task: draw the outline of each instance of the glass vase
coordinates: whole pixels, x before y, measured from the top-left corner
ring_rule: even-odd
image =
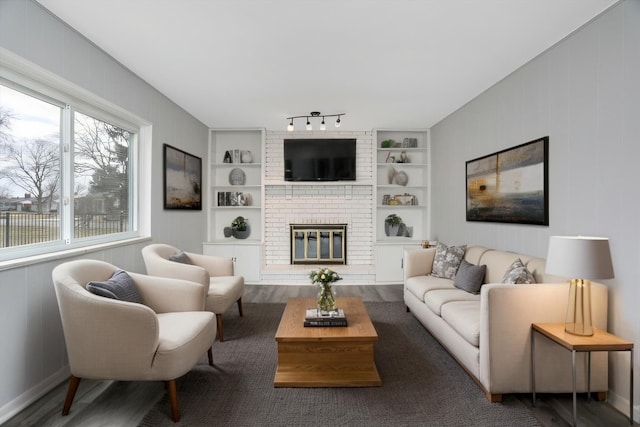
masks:
[[[330,283],[322,283],[319,285],[319,289],[317,297],[317,309],[320,311],[325,311],[327,312],[336,310],[336,303],[335,294],[333,289]]]

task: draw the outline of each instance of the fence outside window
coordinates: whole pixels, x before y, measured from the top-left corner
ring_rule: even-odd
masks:
[[[58,213],[43,214],[16,212],[0,212],[0,248],[12,247],[60,240],[60,218]],[[80,214],[74,216],[74,238],[92,237],[128,231],[128,212],[122,212],[116,215],[99,213]]]

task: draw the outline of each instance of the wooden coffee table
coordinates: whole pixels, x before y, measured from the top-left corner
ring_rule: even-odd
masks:
[[[350,387],[381,386],[381,380],[374,361],[374,345],[378,337],[360,297],[337,297],[337,306],[345,311],[349,327],[304,327],[303,323],[306,309],[315,307],[315,298],[293,298],[289,299],[275,336],[278,346],[278,364],[274,382],[274,387]]]

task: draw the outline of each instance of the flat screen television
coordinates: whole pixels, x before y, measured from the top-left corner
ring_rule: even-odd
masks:
[[[284,139],[284,181],[356,181],[356,139]]]

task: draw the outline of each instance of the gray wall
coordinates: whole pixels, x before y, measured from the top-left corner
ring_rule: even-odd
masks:
[[[640,0],[627,0],[618,5],[503,80],[432,128],[432,238],[451,244],[475,244],[545,257],[549,235],[592,235],[609,237],[616,278],[606,282],[609,288],[609,330],[640,346],[640,258],[638,242],[640,234],[638,185],[640,178],[638,163],[640,156]],[[465,222],[465,161],[549,135],[549,183],[550,227]],[[628,414],[629,381],[629,358],[627,353],[610,355],[610,400]],[[640,381],[636,374],[634,395],[640,396]],[[635,361],[635,372],[639,372],[639,363]]]
[[[162,203],[162,144],[167,143],[203,158],[203,183],[206,183],[207,127],[198,121],[48,12],[33,0],[0,0],[0,47],[5,49],[125,109],[151,123],[153,131],[152,136],[151,158],[144,158],[146,179],[151,185],[143,191],[150,194],[151,223],[149,228],[154,241],[171,243],[178,247],[195,252],[201,251],[201,242],[206,234],[206,211],[164,211]],[[55,265],[71,258],[64,258],[5,270],[0,264],[0,341],[3,347],[0,356],[0,420],[51,385],[65,377],[67,362],[57,305],[51,281],[51,271]],[[148,242],[96,251],[82,256],[88,258],[101,259],[132,271],[145,272],[139,250]]]

